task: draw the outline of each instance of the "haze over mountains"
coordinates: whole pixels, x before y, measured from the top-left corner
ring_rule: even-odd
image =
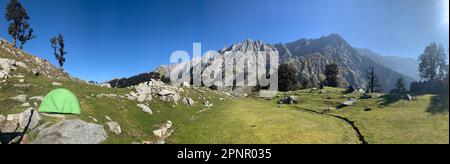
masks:
[[[320,78],[324,73],[327,64],[335,63],[339,66],[341,74],[341,81],[347,86],[352,86],[365,89],[367,85],[367,72],[369,68],[373,67],[378,78],[382,90],[386,92],[391,90],[394,86],[396,81],[400,78],[404,78],[408,89],[410,82],[418,79],[417,66],[416,60],[397,57],[385,57],[367,49],[354,48],[338,34],[333,34],[315,39],[301,39],[293,42],[282,44],[269,44],[262,41],[254,41],[249,39],[241,43],[236,43],[231,46],[223,48],[217,51],[222,54],[226,51],[240,51],[245,52],[268,51],[279,51],[280,63],[290,63],[294,64],[299,73],[298,78],[308,86],[305,87],[317,87],[320,82]],[[175,64],[163,65],[156,69],[155,72],[159,72],[166,75],[177,65]]]

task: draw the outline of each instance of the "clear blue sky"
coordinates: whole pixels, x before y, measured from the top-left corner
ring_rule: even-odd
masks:
[[[448,48],[449,42],[448,9],[448,0],[22,0],[31,18],[31,24],[38,37],[25,45],[25,50],[55,63],[49,42],[49,38],[61,33],[65,36],[68,52],[65,67],[68,72],[77,77],[87,80],[103,81],[118,77],[125,77],[152,70],[159,65],[169,63],[169,55],[176,50],[185,50],[192,53],[192,42],[202,42],[204,51],[220,49],[224,46],[250,38],[271,43],[284,43],[303,38],[315,38],[332,33],[340,33],[352,46],[367,48],[388,55],[416,58],[430,42],[438,42]],[[11,39],[7,34],[7,23],[2,16],[0,22],[0,37]],[[4,13],[8,0],[0,0],[0,13]],[[444,7],[446,1],[447,8]]]

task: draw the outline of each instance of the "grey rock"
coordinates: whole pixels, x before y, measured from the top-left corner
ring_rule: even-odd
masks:
[[[413,97],[411,95],[407,94],[405,95],[405,99],[409,101],[413,101]]]
[[[52,85],[55,86],[62,86],[62,84],[57,82],[52,82]]]
[[[173,91],[165,90],[166,89],[163,90],[159,92],[158,93],[159,96],[167,96],[175,93]]]
[[[117,135],[122,133],[122,131],[120,126],[117,122],[111,121],[110,121],[106,123],[108,127],[111,132]]]
[[[31,100],[36,100],[41,101],[45,98],[42,96],[35,96],[28,98]]]
[[[10,99],[23,103],[25,103],[27,99],[27,95],[19,95],[11,98]]]
[[[294,104],[298,102],[297,96],[289,96],[284,98],[283,98],[277,103],[280,104]]]
[[[350,99],[346,101],[341,103],[342,106],[350,106],[354,104],[354,102],[355,104],[357,100],[353,98]]]
[[[137,104],[138,107],[142,109],[143,112],[148,113],[151,115],[154,113],[152,111],[147,105],[143,104]]]
[[[89,123],[76,119],[77,120],[67,120],[63,121],[44,129],[40,131],[37,137],[33,142],[33,144],[99,144],[107,139],[107,134],[103,127],[103,126],[97,124]]]
[[[2,115],[0,115],[0,123],[1,123],[6,120],[6,117]]]

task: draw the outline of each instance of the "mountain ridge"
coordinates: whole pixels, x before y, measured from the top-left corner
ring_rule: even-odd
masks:
[[[306,87],[317,87],[324,72],[327,64],[336,63],[341,69],[341,79],[346,86],[352,85],[352,86],[365,89],[367,85],[366,76],[369,68],[374,67],[376,75],[379,77],[381,86],[383,91],[387,92],[394,88],[395,83],[398,78],[404,78],[408,88],[410,83],[415,79],[391,69],[369,57],[360,53],[357,48],[352,47],[343,37],[337,34],[332,34],[315,39],[300,39],[292,42],[281,44],[269,44],[262,41],[255,41],[248,39],[240,43],[236,43],[231,46],[223,48],[217,51],[222,54],[226,51],[243,51],[244,53],[250,51],[254,52],[259,51],[278,51],[279,55],[280,63],[290,63],[294,64],[299,73],[299,79],[308,83]],[[162,65],[154,70],[165,75],[171,71],[176,64]]]

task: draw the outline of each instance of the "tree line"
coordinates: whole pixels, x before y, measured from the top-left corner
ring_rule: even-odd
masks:
[[[30,17],[27,12],[25,8],[19,0],[9,0],[11,1],[7,4],[5,18],[9,22],[8,29],[8,33],[12,38],[12,46],[16,48],[23,49],[25,44],[29,41],[35,38],[34,31],[29,22],[30,21]],[[62,34],[59,34],[58,37],[50,37],[50,44],[54,51],[54,56],[58,63],[61,70],[63,70],[63,66],[65,62],[65,56],[67,53],[65,50],[64,38]]]

